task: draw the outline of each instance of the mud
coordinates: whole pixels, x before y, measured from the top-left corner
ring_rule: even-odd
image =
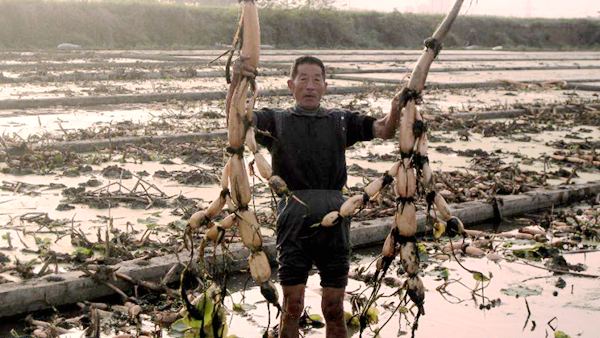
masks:
[[[219,173],[225,162],[224,140],[119,146],[82,154],[43,146],[58,142],[215,131],[226,127],[222,100],[190,102],[181,101],[82,108],[51,108],[1,111],[0,200],[4,210],[0,215],[0,282],[17,283],[23,279],[60,278],[60,273],[91,265],[166,255],[182,248],[186,220],[194,211],[206,208],[219,192]],[[451,337],[479,337],[482,332],[497,337],[538,337],[559,330],[572,336],[595,337],[593,317],[597,315],[597,281],[591,277],[600,274],[597,264],[598,201],[591,199],[586,205],[512,221],[508,229],[505,224],[489,224],[483,229],[498,234],[484,249],[486,254],[499,253],[500,261],[457,254],[463,265],[493,278],[483,293],[472,294],[478,282],[453,259],[443,259],[442,244],[426,237],[423,258],[427,291],[426,312],[416,336],[433,337],[444,331]],[[509,88],[428,90],[421,106],[431,134],[430,164],[437,173],[437,189],[451,202],[490,201],[502,196],[522,194],[539,187],[599,180],[596,152],[600,131],[597,93],[550,87],[515,85]],[[98,51],[69,53],[3,53],[0,66],[16,66],[3,73],[6,78],[33,78],[26,83],[0,84],[0,99],[21,98],[104,96],[126,93],[168,93],[222,89],[226,87],[222,78],[144,79],[145,72],[176,71],[183,58],[175,54],[188,54],[188,59],[213,56],[214,51],[144,51],[141,59],[157,64],[127,68],[122,78],[104,81],[38,82],[40,76],[58,76],[79,73],[78,65],[96,62],[85,74],[100,74],[114,71],[115,64],[131,62],[137,55]],[[600,78],[596,69],[530,70],[493,70],[497,67],[564,67],[600,65],[598,52],[530,53],[445,51],[434,67],[442,68],[471,66],[491,69],[430,74],[432,80],[456,83],[505,79],[540,82],[552,79]],[[142,286],[133,296],[142,307],[141,324],[124,309],[107,308],[112,313],[102,317],[103,337],[115,337],[118,332],[146,333],[161,332],[163,337],[176,337],[175,333],[154,326],[158,313],[180,309],[179,299],[160,292],[146,292]],[[228,317],[230,333],[242,337],[263,335],[270,317],[270,327],[276,324],[274,308],[269,315],[256,286],[244,289],[248,275],[233,277],[226,305],[232,315]],[[397,141],[376,140],[355,145],[347,151],[349,174],[347,192],[352,193],[387,170],[397,158]],[[383,325],[380,337],[410,334],[411,309],[402,310],[402,318],[392,312],[400,300],[393,292],[404,282],[396,266],[381,291],[388,296],[378,301],[378,321],[365,331],[365,337]],[[317,51],[337,67],[376,69],[410,67],[419,51],[402,51],[400,55],[385,51],[360,51],[351,55],[337,51]],[[393,92],[364,92],[353,95],[327,95],[325,105],[347,107],[379,118],[387,111]],[[351,298],[370,286],[363,281],[373,268],[368,266],[379,252],[378,246],[353,253],[354,278],[349,285],[347,309],[351,309]],[[265,237],[274,235],[273,199],[264,182],[252,177],[256,200],[253,205],[258,211]],[[454,113],[515,108],[531,112],[517,118],[489,120],[452,118]],[[361,211],[355,220],[368,220],[393,214],[394,200],[389,192],[382,194],[378,206]],[[318,276],[310,277],[306,301],[308,314],[320,314]],[[546,242],[518,238],[517,231],[509,229],[536,225],[547,231]],[[293,55],[310,51],[268,51],[264,62],[289,62]],[[285,76],[258,78],[262,88],[285,88]],[[291,97],[260,98],[258,107],[291,105]],[[87,321],[56,322],[78,338]],[[304,329],[306,336],[325,337],[315,317]],[[556,241],[559,255],[529,253]],[[360,83],[331,79],[330,88]],[[19,332],[31,332],[35,326],[20,321]],[[85,305],[71,317],[90,315],[90,307]],[[589,275],[555,275],[542,268]],[[240,241],[235,231],[226,236],[225,244]],[[221,66],[195,65],[201,71],[221,70]],[[557,112],[553,105],[574,105],[571,111]],[[24,67],[48,66],[48,71],[28,70]],[[367,74],[363,77],[389,77],[381,74]],[[7,336],[10,328],[4,328],[0,336]],[[49,321],[56,318],[35,317]]]

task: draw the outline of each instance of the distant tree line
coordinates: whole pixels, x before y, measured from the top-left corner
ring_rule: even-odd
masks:
[[[0,49],[22,49],[53,48],[61,43],[68,42],[91,48],[210,48],[218,44],[230,44],[240,12],[239,6],[221,7],[211,7],[123,1],[111,2],[56,2],[36,0],[0,0]],[[305,5],[292,10],[278,8],[275,2],[261,10],[262,42],[282,48],[413,48],[422,46],[422,41],[432,33],[441,19],[441,15],[429,15],[394,12],[389,13],[344,11],[325,9],[315,10]],[[462,47],[467,45],[492,46],[501,45],[507,48],[587,49],[600,47],[600,20],[586,19],[528,19],[464,16],[458,19],[445,41],[446,47]],[[312,5],[329,6],[328,0],[315,1]]]

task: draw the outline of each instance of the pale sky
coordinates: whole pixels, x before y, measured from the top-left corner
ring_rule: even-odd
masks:
[[[587,17],[600,19],[600,0],[484,0],[464,0],[462,13],[477,15],[488,15],[501,16],[524,17],[565,18],[582,18]],[[358,9],[367,9],[381,11],[391,11],[395,8],[401,12],[417,12],[421,13],[426,12],[446,12],[454,2],[454,0],[338,0],[343,4],[345,8]]]

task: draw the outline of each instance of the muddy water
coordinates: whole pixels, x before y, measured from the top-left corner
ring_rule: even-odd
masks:
[[[467,259],[465,264],[470,268],[493,273],[495,277],[485,296],[502,299],[502,306],[483,312],[470,300],[458,304],[449,304],[434,289],[441,284],[432,276],[426,275],[425,281],[428,288],[426,316],[422,318],[418,337],[438,337],[442,331],[445,337],[481,337],[483,332],[490,337],[542,337],[552,331],[546,323],[556,315],[558,328],[573,336],[596,337],[592,319],[598,315],[600,292],[597,281],[565,276],[569,290],[560,290],[557,297],[552,296],[555,277],[521,282],[527,278],[547,275],[545,271],[506,262],[497,265],[486,260]],[[94,209],[80,205],[70,211],[56,211],[56,207],[63,199],[59,190],[39,189],[39,195],[28,195],[6,191],[0,192],[0,200],[3,210],[0,215],[0,248],[8,245],[2,235],[10,234],[15,250],[1,250],[10,257],[26,261],[38,256],[27,252],[36,251],[46,238],[50,249],[69,254],[75,250],[68,235],[72,228],[80,229],[95,242],[98,230],[104,232],[107,226],[106,217],[113,217],[113,227],[122,230],[136,228],[138,239],[149,228],[148,222],[158,224],[160,229],[150,235],[152,240],[162,241],[173,232],[163,228],[169,222],[181,220],[181,216],[171,215],[172,209],[132,209],[125,207]],[[223,112],[222,101],[196,103],[124,105],[97,108],[51,109],[0,112],[0,129],[5,134],[26,138],[31,135],[62,134],[61,128],[70,131],[93,127],[100,128],[125,120],[144,124],[179,114],[188,117],[200,112]],[[454,150],[482,149],[488,151],[502,150],[501,157],[506,163],[516,163],[523,169],[544,170],[540,157],[555,151],[545,143],[566,138],[573,130],[531,134],[531,143],[491,137],[486,139],[475,133],[468,141],[461,141],[456,133],[439,132],[437,136],[454,139],[450,144],[432,143],[430,153],[433,170],[468,170],[470,158],[434,151],[435,146],[446,145]],[[558,90],[502,90],[493,91],[477,90],[443,90],[427,91],[423,107],[433,112],[460,111],[504,107],[514,104],[557,103],[594,99],[595,93]],[[0,85],[0,98],[33,98],[89,95],[95,90],[100,95],[123,90],[127,93],[142,93],[224,89],[224,80],[210,79],[147,81],[119,81],[102,83],[30,84],[20,86]],[[1,174],[0,180],[42,184],[61,183],[74,187],[94,177],[107,184],[113,181],[100,177],[99,170],[107,166],[117,164],[134,172],[145,170],[151,175],[160,170],[191,170],[195,168],[175,159],[176,165],[162,165],[155,162],[135,163],[109,163],[93,167],[94,172],[74,179],[55,175],[39,176],[16,176]],[[464,72],[449,74],[430,75],[433,81],[488,81],[503,75],[523,80],[529,77],[535,80],[546,79],[554,74],[572,74],[572,78],[600,77],[597,70],[554,72],[533,71],[524,72]],[[241,337],[254,337],[261,334],[267,321],[266,307],[257,289],[253,288],[245,293],[247,303],[259,303],[248,317],[233,316],[231,332]],[[444,63],[445,56],[438,65],[465,64],[465,57],[491,57],[505,56],[508,64],[520,65],[521,61],[507,61],[515,58],[531,58],[531,65],[540,64],[534,58],[598,58],[600,53],[551,53],[453,52],[447,54],[449,60],[464,60]],[[218,185],[194,187],[151,177],[144,178],[170,196],[182,195],[197,199],[204,206],[218,195]],[[383,172],[393,163],[374,163],[361,159],[369,153],[380,154],[395,153],[397,145],[391,142],[369,142],[348,152],[348,163]],[[327,105],[367,100],[370,113],[382,113],[388,110],[391,94],[378,95],[332,96],[326,98]],[[541,295],[527,297],[532,314],[528,327],[523,331],[527,314],[524,301],[501,293],[499,289],[509,287],[514,282],[541,289]],[[19,216],[32,212],[47,213],[49,217],[63,222],[50,228],[19,220]],[[317,277],[309,279],[307,302],[311,313],[319,313],[320,291]],[[444,263],[451,271],[451,276],[461,277],[464,283],[472,287],[475,281],[454,263]],[[407,331],[406,324],[399,326],[397,316],[382,331],[381,337],[396,336],[399,329]],[[354,266],[370,262],[380,249],[357,251]],[[285,88],[285,77],[258,79],[263,88]],[[348,61],[370,57],[369,52],[338,56],[333,53],[323,59]],[[600,274],[597,264],[598,254],[589,254],[586,261],[590,266],[589,273]],[[265,98],[259,105],[290,104],[290,98]],[[580,172],[576,182],[599,180],[600,174]],[[183,130],[193,130],[196,119],[182,119],[176,124]],[[581,135],[591,140],[600,140],[599,127],[585,127],[592,132]],[[464,299],[471,299],[468,291],[454,284],[451,291]],[[348,186],[362,185],[362,178],[350,176]],[[412,62],[420,52],[405,52],[403,59]],[[324,337],[324,329],[306,332],[309,337]],[[354,82],[330,80],[330,86],[358,84]],[[223,119],[211,119],[212,128],[225,126]],[[272,60],[290,61],[290,55],[273,55]],[[348,290],[356,290],[365,286],[352,280]],[[584,260],[583,255],[570,255],[569,260]],[[390,55],[377,55],[372,60],[390,59]],[[122,182],[129,188],[135,183],[136,178]],[[387,318],[381,302],[381,323]],[[234,293],[233,301],[239,302],[242,293]],[[537,321],[536,329],[531,332],[531,319]],[[556,60],[544,64],[564,64]],[[524,164],[524,158],[535,159]],[[575,61],[584,65],[589,61]],[[433,264],[424,270],[431,271]],[[13,275],[6,278],[16,280]]]
[[[448,83],[448,82],[457,83],[496,81],[502,80],[519,81],[539,81],[562,80],[573,80],[595,78],[600,78],[600,69],[578,70],[566,70],[540,69],[538,70],[522,70],[514,72],[506,71],[497,71],[491,70],[472,72],[466,72],[460,71],[443,73],[433,72],[428,75],[428,81]],[[353,78],[386,79],[398,79],[398,74],[357,74],[353,75],[347,75]]]
[[[198,114],[209,112],[224,115],[224,101],[198,101],[196,102],[130,104],[106,107],[79,108],[75,107],[0,111],[0,130],[7,135],[17,135],[25,139],[31,135],[43,135],[47,133],[58,135],[63,134],[62,130],[72,131],[94,127],[99,128],[126,121],[142,124],[163,120],[179,119],[177,125],[182,131],[204,125],[197,118]],[[486,90],[465,89],[463,90],[427,90],[422,109],[438,112],[444,112],[498,109],[510,109],[514,104],[533,105],[563,104],[567,102],[583,102],[597,99],[595,92],[580,92],[552,89],[515,90],[505,89]],[[325,97],[324,106],[336,106],[356,100],[367,102],[372,112],[382,114],[388,111],[393,92],[367,96],[363,98],[358,95],[333,95]],[[285,106],[292,104],[290,97],[274,98],[265,97],[258,100],[257,107],[278,105]],[[225,120],[211,119],[210,123],[205,126],[206,130],[225,127]],[[160,129],[157,134],[164,133]]]
[[[476,282],[469,273],[461,268],[456,262],[432,263],[424,270],[425,275],[423,279],[427,290],[425,306],[426,315],[421,317],[416,337],[478,338],[483,336],[499,338],[520,337],[545,337],[547,332],[552,337],[552,329],[547,323],[556,317],[555,321],[551,323],[556,329],[574,336],[593,338],[600,334],[595,321],[600,313],[600,284],[598,280],[568,276],[562,276],[568,285],[562,290],[555,287],[558,278],[543,270],[516,263],[503,261],[497,264],[485,259],[467,258],[461,263],[468,268],[479,271],[488,276],[492,272],[493,278],[483,294],[491,299],[501,299],[501,305],[488,310],[480,310],[481,298],[473,300],[469,289],[456,283],[450,285],[445,289],[459,300],[448,295],[445,299],[436,289],[444,284],[431,274],[437,266],[448,268],[450,279],[458,279],[469,288],[476,288]],[[233,316],[230,332],[242,337],[257,337],[264,332],[268,316],[265,304],[258,304],[256,310],[250,311],[248,317]],[[309,278],[306,295],[305,306],[311,314],[322,314],[320,310],[321,290],[319,284],[319,277],[315,274]],[[589,274],[600,274],[600,253],[566,255],[570,263],[582,262],[587,265]],[[396,313],[380,332],[381,337],[401,336],[402,332],[411,331]],[[373,325],[372,330],[379,329],[392,313],[383,306],[398,305],[397,295],[377,301],[377,306],[381,313],[378,324]],[[369,265],[381,248],[375,248],[359,250],[353,256],[354,262],[352,268]],[[245,293],[245,303],[255,304],[261,302],[262,297],[256,287]],[[517,297],[506,294],[519,288],[524,286],[536,295]],[[365,290],[365,284],[351,279],[346,291]],[[325,337],[325,328],[306,331],[306,337]],[[391,295],[396,289],[384,286],[380,292],[384,295]],[[235,293],[232,298],[237,302],[241,299],[241,293]],[[525,298],[529,304],[531,316],[526,324],[528,314]],[[363,336],[374,337],[373,332],[367,329]],[[271,314],[271,324],[276,323],[276,318]],[[345,305],[346,309],[351,309],[347,298]],[[353,333],[351,337],[358,337],[359,333]],[[557,290],[558,296],[552,295]],[[534,320],[536,325],[532,332]]]
[[[111,95],[173,93],[197,91],[226,91],[227,85],[223,78],[209,78],[173,79],[138,80],[134,81],[96,81],[77,83],[28,83],[6,84],[0,85],[0,99],[33,99],[90,96],[102,96]],[[287,77],[263,77],[256,80],[260,89],[275,89],[286,88]],[[355,81],[337,80],[328,81],[331,86],[350,86]]]
[[[484,258],[461,258],[463,266],[488,276],[493,276],[483,292],[484,302],[479,291],[474,298],[471,290],[481,287],[472,276],[454,261],[429,261],[423,269],[423,280],[426,288],[425,315],[420,318],[416,337],[476,338],[484,337],[505,338],[521,337],[526,338],[554,337],[554,330],[564,332],[572,337],[595,338],[600,334],[596,321],[600,313],[600,282],[596,279],[562,275],[566,285],[563,289],[556,286],[559,278],[546,271],[517,262],[502,261],[496,264]],[[230,279],[229,291],[233,293],[227,298],[225,304],[231,313],[228,319],[229,335],[234,334],[239,337],[261,337],[269,324],[271,328],[279,322],[272,307],[270,314],[257,286],[243,290],[248,277],[244,275],[236,275]],[[401,318],[397,312],[393,315],[393,310],[399,303],[399,297],[393,294],[397,289],[384,285],[379,292],[383,296],[374,304],[379,311],[378,322],[365,330],[362,337],[375,337],[374,330],[380,330],[379,337],[410,336],[410,330],[405,317]],[[308,313],[323,316],[320,308],[321,290],[319,277],[314,270],[308,280],[304,306]],[[570,264],[582,263],[588,266],[586,273],[600,275],[600,252],[564,255]],[[379,246],[355,250],[352,255],[351,271],[361,267],[367,268],[381,251]],[[367,296],[373,291],[362,282],[350,279],[344,306],[347,311],[351,311],[350,295],[363,292]],[[325,328],[311,328],[303,331],[304,337],[325,338]],[[480,310],[481,303],[488,304],[492,300],[500,300],[500,304],[488,310]],[[436,269],[448,270],[449,279],[447,283],[439,278]],[[248,310],[243,313],[232,311],[233,303],[246,305]],[[62,338],[79,338],[82,332],[73,330],[71,334],[61,335]],[[388,276],[394,277],[401,285],[404,276],[395,276],[393,265]],[[359,337],[358,328],[350,326],[350,337]],[[154,328],[150,321],[145,321],[143,327],[148,330]],[[162,330],[163,337],[171,337],[167,330]],[[445,285],[443,294],[437,289]],[[114,337],[114,335],[103,335],[100,337]],[[366,271],[373,272],[372,266]]]
[[[433,137],[437,135],[451,138],[455,141],[449,144],[432,142],[430,144],[429,156],[433,171],[444,171],[463,170],[468,171],[472,158],[451,154],[441,153],[434,148],[441,145],[447,145],[455,151],[462,151],[480,149],[490,153],[500,150],[501,154],[496,154],[507,164],[516,164],[523,170],[531,170],[544,173],[544,164],[543,157],[554,153],[557,150],[544,144],[564,139],[571,132],[567,131],[554,131],[541,134],[522,134],[532,137],[533,142],[521,142],[509,139],[502,139],[495,137],[484,137],[478,134],[473,134],[468,141],[463,140],[454,132],[449,133],[437,132],[432,133]],[[363,157],[370,152],[377,155],[396,154],[397,146],[395,142],[389,141],[373,146],[369,146],[361,150],[347,152],[349,159],[349,164],[357,164],[364,168],[372,169],[382,173],[389,169],[393,163],[379,162],[373,162],[357,159],[357,157]],[[600,173],[578,172],[579,178],[574,178],[575,182],[583,183],[600,179]],[[590,127],[591,133],[585,135],[589,140],[600,139],[600,128]],[[350,176],[348,182],[348,186],[363,185],[362,178]],[[556,171],[560,167],[553,165],[545,169],[549,171]],[[563,180],[550,180],[548,184],[560,184]],[[534,162],[526,161],[533,158]]]
[[[507,61],[499,63],[500,62],[470,61],[458,61],[450,62],[439,60],[431,64],[431,69],[450,68],[487,68],[492,69],[499,67],[539,67],[548,66],[552,67],[565,66],[600,66],[600,60],[578,61]],[[343,68],[368,70],[372,69],[376,70],[383,69],[387,69],[391,71],[395,69],[413,69],[414,63],[408,62],[404,63],[388,62],[379,63],[373,62],[355,63],[357,62],[350,62],[348,63],[337,63],[332,67],[337,68]]]
[[[109,209],[97,209],[75,204],[75,209],[67,211],[56,211],[55,207],[65,199],[58,190],[41,189],[38,195],[28,195],[0,192],[0,201],[5,211],[0,214],[0,224],[5,224],[0,231],[0,235],[10,234],[15,250],[3,252],[21,260],[28,260],[38,256],[20,250],[26,248],[36,251],[39,247],[35,237],[43,241],[45,237],[51,241],[49,248],[58,252],[71,253],[76,249],[71,243],[69,234],[72,227],[80,229],[92,239],[96,240],[98,230],[105,231],[107,223],[100,221],[102,217],[113,217],[113,228],[127,231],[131,227],[139,231],[137,236],[139,239],[148,227],[144,220],[151,219],[163,228],[150,237],[154,240],[162,240],[174,233],[164,229],[164,225],[181,219],[180,216],[170,214],[170,209],[153,208],[149,210],[128,208],[123,206]],[[542,156],[555,152],[554,148],[548,147],[546,143],[564,139],[571,131],[555,131],[542,134],[530,134],[533,142],[522,142],[494,137],[483,137],[474,133],[468,141],[461,141],[459,136],[454,133],[437,132],[432,134],[454,139],[453,144],[431,142],[430,157],[433,169],[442,171],[469,170],[471,158],[450,154],[440,153],[434,149],[439,145],[446,145],[457,151],[480,149],[488,152],[501,151],[498,155],[507,164],[514,163],[524,170],[544,171]],[[192,170],[197,167],[181,164],[181,159],[174,159],[176,164],[165,165],[154,162],[146,162],[142,164],[109,162],[100,166],[93,166],[93,173],[74,178],[51,175],[44,176],[43,184],[61,183],[69,187],[76,187],[92,178],[100,180],[103,186],[116,181],[103,178],[99,173],[106,166],[118,165],[133,172],[146,171],[151,176],[143,178],[148,182],[157,186],[168,196],[182,195],[199,200],[201,205],[205,206],[218,195],[219,189],[218,185],[188,186],[170,180],[156,178],[152,176],[156,171],[165,169],[169,171],[179,170],[184,171]],[[354,164],[382,173],[389,169],[391,162],[370,162],[363,159],[369,153],[378,155],[395,154],[397,146],[395,141],[365,142],[364,147],[357,147],[347,152],[349,166]],[[19,216],[32,212],[47,213],[51,219],[62,220],[64,224],[49,228],[40,227],[38,224],[19,221]],[[0,174],[0,180],[10,182],[38,183],[40,176],[18,176]],[[579,178],[574,178],[572,182],[586,182],[600,179],[600,173],[579,172]],[[364,178],[350,175],[348,182],[349,187],[364,185]],[[600,130],[596,127],[585,127],[592,131],[584,135],[589,139],[600,139]],[[136,183],[137,178],[121,181],[125,187],[130,188]],[[267,197],[257,199],[258,204],[269,202]],[[558,170],[559,166],[550,166],[545,169],[552,171]],[[552,180],[549,184],[559,184],[565,180]],[[7,246],[6,241],[0,241],[0,246]],[[525,161],[532,158],[533,162]],[[210,170],[215,168],[205,167]]]

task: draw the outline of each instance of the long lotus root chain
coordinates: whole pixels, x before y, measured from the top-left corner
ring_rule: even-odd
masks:
[[[425,82],[429,68],[441,49],[441,43],[448,32],[462,5],[463,0],[457,0],[451,10],[430,39],[425,40],[426,49],[418,61],[413,71],[408,85],[395,95],[394,99],[399,101],[395,109],[402,113],[399,123],[399,138],[400,158],[385,175],[393,178],[394,183],[393,187],[398,201],[394,217],[393,226],[384,243],[382,256],[377,263],[376,282],[379,276],[383,277],[396,256],[400,256],[401,265],[407,276],[405,284],[406,293],[419,310],[413,326],[413,333],[418,324],[418,319],[424,312],[425,288],[419,275],[420,269],[416,236],[417,232],[416,211],[415,201],[426,196],[428,216],[433,209],[435,219],[441,218],[435,224],[435,233],[464,233],[464,227],[459,219],[453,216],[451,211],[443,196],[433,190],[433,174],[429,164],[427,126],[416,105],[420,103]],[[393,181],[385,176],[364,187],[364,195],[351,196],[342,206],[341,210],[329,213],[320,224],[328,227],[338,221],[340,217],[350,216],[376,194],[385,186],[382,182],[389,184]]]
[[[260,225],[256,216],[248,207],[252,196],[244,156],[245,144],[254,155],[254,161],[258,166],[260,174],[267,179],[276,183],[280,183],[272,174],[272,170],[265,159],[258,152],[258,147],[255,140],[254,128],[251,124],[254,103],[258,93],[254,80],[244,77],[231,83],[226,102],[229,146],[227,150],[230,156],[222,171],[221,184],[222,190],[220,196],[205,210],[197,212],[190,217],[189,224],[190,228],[209,227],[205,234],[206,239],[217,243],[221,242],[227,229],[236,225],[243,243],[251,252],[248,258],[248,263],[252,278],[261,285],[261,292],[269,302],[275,304],[279,309],[277,291],[270,280],[271,270],[268,258],[262,247],[262,236],[260,230]],[[243,5],[243,10],[238,31],[234,40],[234,48],[240,38],[243,42],[240,53],[242,58],[246,60],[256,69],[260,53],[260,31],[257,7],[253,0],[244,0]],[[217,226],[212,220],[216,218],[227,203],[231,213],[223,218]],[[278,187],[279,191],[284,190],[281,183]],[[252,95],[248,98],[250,91]]]
[[[451,26],[444,24],[453,21],[463,1],[456,1],[452,11],[431,38],[426,41],[426,50],[418,62],[413,71],[408,87],[409,91],[403,90],[400,94],[417,92],[410,96],[404,105],[404,109],[400,124],[399,144],[402,162],[396,177],[397,194],[400,199],[394,218],[394,226],[387,240],[393,242],[387,245],[394,247],[392,254],[384,248],[384,256],[389,260],[398,254],[403,268],[408,277],[405,286],[409,297],[419,310],[417,318],[424,313],[424,300],[425,296],[423,283],[419,276],[419,264],[417,246],[415,236],[417,232],[416,217],[416,206],[409,200],[415,198],[417,181],[420,183],[422,194],[427,196],[428,211],[434,208],[438,211],[443,221],[456,223],[457,231],[465,231],[459,219],[452,216],[450,209],[442,196],[433,190],[433,177],[427,154],[428,146],[427,126],[416,106],[421,97],[420,93],[424,85],[429,67],[441,49],[441,42]],[[385,268],[385,264],[381,263],[381,267]]]

